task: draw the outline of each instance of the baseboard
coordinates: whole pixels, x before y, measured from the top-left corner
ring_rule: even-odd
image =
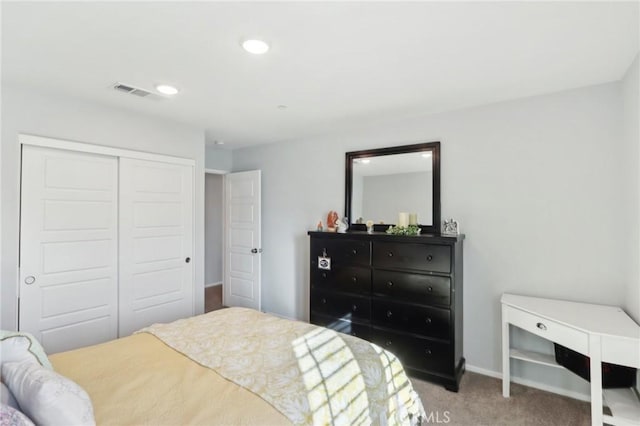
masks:
[[[215,283],[211,283],[207,284],[206,283],[204,287],[207,288],[212,287],[219,286],[223,284],[223,282],[217,282]]]
[[[589,402],[591,396],[580,393],[544,384],[530,380],[512,376],[511,381],[518,384],[537,389],[557,394],[575,399]],[[465,369],[468,371],[487,376],[502,379],[502,373],[467,364]]]

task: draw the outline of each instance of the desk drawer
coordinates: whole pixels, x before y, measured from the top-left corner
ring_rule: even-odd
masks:
[[[585,333],[567,326],[520,310],[515,308],[509,307],[507,311],[508,319],[511,324],[556,343],[560,344],[583,354],[588,354],[588,335]]]
[[[602,336],[601,347],[602,345],[602,361],[614,364],[640,369],[640,346],[636,339],[627,338],[616,336],[605,336]]]

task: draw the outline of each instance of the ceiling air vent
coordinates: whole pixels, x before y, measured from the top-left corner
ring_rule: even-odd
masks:
[[[113,89],[117,91],[133,95],[140,97],[148,97],[156,99],[160,99],[162,97],[144,89],[121,83],[118,82],[113,85]]]

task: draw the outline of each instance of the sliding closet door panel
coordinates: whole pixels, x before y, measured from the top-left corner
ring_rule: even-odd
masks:
[[[193,167],[141,160],[121,158],[120,166],[120,335],[124,336],[155,322],[166,322],[193,315],[193,264],[191,260],[193,247]]]
[[[52,353],[110,340],[117,337],[118,223],[118,159],[113,157],[24,145],[22,153],[20,287],[19,329],[33,334],[41,340],[47,352]]]

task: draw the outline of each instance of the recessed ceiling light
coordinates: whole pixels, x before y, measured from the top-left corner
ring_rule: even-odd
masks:
[[[156,90],[161,93],[165,95],[174,95],[178,93],[180,91],[175,87],[170,85],[162,84],[158,84],[160,85],[156,85]]]
[[[427,158],[431,157],[431,152],[427,152],[429,153],[424,153],[423,152],[422,157]]]
[[[254,54],[262,54],[266,53],[269,49],[269,45],[265,42],[261,40],[255,39],[249,39],[251,40],[246,40],[242,43],[242,47],[248,52]]]

